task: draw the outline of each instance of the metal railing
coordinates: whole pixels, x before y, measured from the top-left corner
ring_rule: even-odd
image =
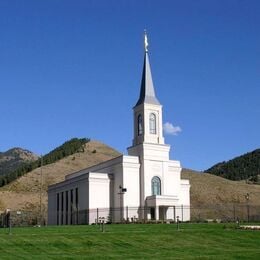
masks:
[[[59,212],[59,223],[50,223],[56,225],[66,225],[89,224],[98,223],[102,219],[107,223],[152,223],[177,222],[177,218],[182,222],[186,221],[187,214],[190,214],[190,222],[236,222],[237,220],[247,222],[260,222],[260,205],[231,203],[229,204],[221,204],[213,206],[201,205],[194,207],[181,206],[167,207],[167,210],[161,209],[156,217],[155,215],[154,208],[146,207],[130,207],[108,208],[100,208],[80,210],[75,210],[72,212]],[[46,212],[39,216],[39,212],[18,210],[20,211],[10,211],[10,213],[4,213],[0,214],[0,227],[7,227],[11,224],[13,226],[27,226],[48,225],[48,218],[53,217],[53,219],[57,220],[57,212],[49,212],[48,217]]]

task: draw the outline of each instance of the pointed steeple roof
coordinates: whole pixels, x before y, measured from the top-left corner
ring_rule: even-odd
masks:
[[[150,65],[149,61],[148,50],[148,44],[146,32],[145,31],[144,38],[144,47],[145,51],[144,60],[143,70],[142,77],[141,85],[140,94],[139,98],[135,106],[137,106],[143,103],[146,103],[160,105],[159,101],[158,100],[155,95],[154,87],[152,77]]]

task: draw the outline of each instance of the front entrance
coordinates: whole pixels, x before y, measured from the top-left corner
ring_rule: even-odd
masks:
[[[151,220],[164,220],[168,219],[166,218],[167,208],[169,207],[161,206],[160,206],[158,211],[157,212],[155,207],[152,207],[150,208]],[[159,215],[157,216],[156,217],[156,212]]]
[[[156,220],[160,220],[164,221],[169,220],[174,220],[176,216],[175,207],[175,206],[178,202],[178,200],[177,196],[155,195],[151,195],[153,196],[148,196],[146,199],[146,206],[150,209],[147,213],[147,219]]]
[[[160,206],[159,209],[159,220],[164,220],[162,221],[166,220],[166,217],[167,207],[163,206]]]
[[[151,220],[155,220],[155,208],[153,207],[150,208]]]

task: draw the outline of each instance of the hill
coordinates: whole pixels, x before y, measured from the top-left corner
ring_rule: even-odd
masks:
[[[256,183],[260,181],[260,149],[257,149],[253,151],[237,157],[230,160],[226,162],[225,161],[217,164],[206,170],[205,171],[205,172],[226,178],[232,180],[248,180]]]
[[[11,183],[0,188],[0,209],[10,208],[14,210],[31,210],[35,212],[39,212],[41,183],[42,183],[42,208],[46,213],[47,205],[47,189],[48,185],[62,181],[67,174],[71,173],[107,160],[111,159],[120,155],[120,153],[108,146],[97,141],[90,141],[84,145],[84,151],[77,152],[54,163],[33,170]],[[203,213],[208,219],[210,216],[214,217],[218,214],[233,216],[233,207],[235,204],[242,208],[243,214],[245,214],[245,207],[247,202],[245,196],[248,192],[250,195],[249,205],[259,205],[260,199],[260,185],[250,185],[245,182],[239,181],[233,181],[214,175],[205,173],[201,173],[183,168],[182,173],[182,178],[189,179],[191,184],[191,195],[192,215],[203,217]],[[223,207],[225,207],[225,212],[222,211]],[[209,214],[209,209],[211,209]]]
[[[39,157],[35,154],[25,149],[19,148],[13,148],[5,152],[0,152],[0,176],[6,175],[11,172],[17,169],[22,165],[26,163],[36,161]]]
[[[86,143],[90,141],[90,139],[84,138],[80,139],[76,138],[72,138],[71,140],[67,141],[47,154],[38,159],[33,161],[25,160],[18,165],[14,168],[8,172],[7,171],[4,175],[0,176],[0,187],[7,185],[7,184],[12,182],[18,178],[31,171],[41,166],[53,163],[65,157],[75,153],[78,152],[82,152],[84,151],[84,147],[83,147]]]
[[[224,204],[234,204],[232,203],[241,204],[245,204],[246,201],[245,196],[248,192],[250,195],[250,203],[253,205],[260,205],[260,185],[251,185],[241,181],[232,181],[221,177],[206,173],[200,173],[192,170],[186,169],[182,169],[182,178],[190,180],[191,186],[191,203],[193,207],[201,207],[218,206]]]
[[[190,180],[191,188],[190,192],[192,209],[191,210],[191,215],[193,220],[214,219],[220,219],[229,221],[237,219],[244,220],[250,219],[252,221],[260,221],[260,185],[249,184],[244,181],[234,181],[210,174],[206,173],[199,173],[193,170],[183,169],[182,172],[182,178]],[[246,198],[248,193],[248,201]]]
[[[118,152],[102,143],[95,141],[90,141],[84,144],[84,149],[57,161],[57,162],[51,164],[45,165],[41,168],[37,168],[14,181],[0,188],[0,210],[7,208],[14,210],[19,210],[23,209],[30,210],[38,210],[40,201],[40,191],[42,185],[42,198],[44,207],[46,210],[47,200],[47,187],[52,184],[62,181],[67,174],[71,173],[110,159],[120,155]]]

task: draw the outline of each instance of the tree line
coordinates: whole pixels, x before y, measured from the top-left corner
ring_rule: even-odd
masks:
[[[226,162],[225,161],[217,164],[210,168],[204,171],[205,172],[209,173],[226,178],[232,180],[249,180],[255,182],[259,182],[260,170],[260,149],[258,149],[251,152],[250,152]]]
[[[73,154],[77,152],[84,152],[84,145],[91,140],[88,138],[84,138],[80,139],[76,138],[72,138],[71,140],[67,141],[47,154],[38,159],[38,160],[31,162],[22,163],[17,169],[6,174],[7,175],[0,176],[0,187],[1,187],[13,181],[27,173],[33,170],[42,166],[43,165],[47,165],[55,162],[63,158]]]

